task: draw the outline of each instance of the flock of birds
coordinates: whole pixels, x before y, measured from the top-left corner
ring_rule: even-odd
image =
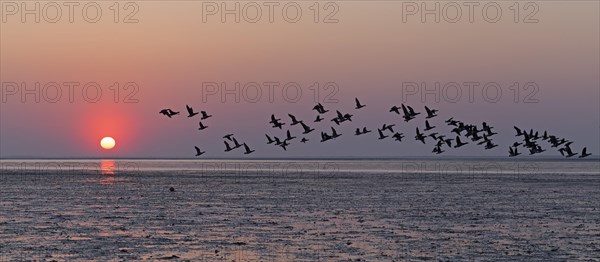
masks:
[[[493,137],[499,133],[493,131],[493,127],[484,122],[480,126],[463,122],[452,118],[445,120],[445,124],[450,127],[450,134],[439,134],[440,129],[433,125],[428,121],[438,116],[438,110],[425,106],[425,124],[421,131],[417,125],[414,139],[424,144],[430,141],[434,144],[432,153],[441,154],[450,149],[459,148],[471,143],[481,146],[487,151],[499,146],[493,142]],[[515,126],[516,137],[523,137],[522,141],[514,142],[508,149],[509,157],[515,157],[522,154],[518,151],[519,147],[529,151],[530,156],[547,151],[538,142],[543,141],[547,142],[552,148],[556,148],[564,157],[569,158],[579,154],[571,150],[572,141],[552,135],[548,135],[548,131],[543,131],[543,135],[539,135],[540,131],[531,130],[527,132]],[[293,140],[297,139],[299,134],[294,135],[288,128],[282,137],[266,134],[266,143],[287,150]],[[402,142],[405,137],[404,133],[393,130],[396,124],[385,123],[377,130],[378,140],[390,139],[397,142]],[[417,118],[422,112],[416,112],[411,106],[402,104],[399,106],[393,105],[388,112],[400,115],[405,122],[409,122]],[[232,133],[223,136],[226,153],[244,146],[244,154],[250,154],[254,152],[246,142],[239,143]],[[287,114],[290,119],[289,126],[300,126],[302,137],[299,142],[304,143],[311,141],[305,136],[316,130],[292,114]],[[336,110],[335,116],[329,120],[337,126],[345,125],[351,122],[354,115]],[[203,130],[208,127],[202,122],[213,116],[204,111],[196,112],[187,104],[186,109],[190,119],[200,114],[199,130]],[[333,125],[329,129],[320,132],[321,143],[337,139],[342,135]],[[311,109],[318,113],[313,123],[323,122],[329,111],[319,102]],[[282,130],[286,123],[272,113],[269,123],[272,128]],[[362,136],[372,132],[365,126],[355,128],[354,136]],[[181,113],[168,109],[163,109],[159,113],[171,118]],[[359,110],[367,106],[360,102],[356,97],[354,110]],[[584,158],[591,155],[585,146],[578,158]],[[195,146],[196,156],[200,156],[206,152]]]

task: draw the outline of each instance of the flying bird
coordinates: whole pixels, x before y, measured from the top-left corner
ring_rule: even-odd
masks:
[[[186,105],[186,107],[188,114],[188,118],[191,117],[192,117],[198,114],[198,112],[194,112],[192,108],[193,107],[191,107],[188,105]]]
[[[419,132],[418,126],[416,129],[416,133],[415,140],[419,140],[420,141],[424,144],[425,144],[425,138],[426,138],[424,134]]]
[[[268,140],[267,144],[271,144],[275,142],[268,134],[265,134],[265,136],[266,136]]]
[[[355,109],[360,109],[366,106],[364,105],[362,105],[358,99],[359,98],[355,98],[355,102],[356,104]]]
[[[593,154],[590,153],[587,153],[587,151],[586,153],[587,149],[585,146],[582,151],[580,156],[578,157],[580,158],[584,158]]]
[[[302,121],[298,121],[294,115],[290,114],[287,115],[291,118],[292,122],[290,125],[298,125],[296,124],[302,123]]]
[[[434,126],[430,126],[429,122],[428,121],[427,119],[425,123],[426,127],[424,130],[424,131],[428,131],[436,127]]]
[[[273,124],[272,128],[277,128],[282,129],[282,126],[286,124],[284,123],[278,122],[282,119],[277,119],[274,115],[273,113],[271,116],[271,121],[269,123]]]
[[[158,113],[165,115],[170,118],[175,115],[179,114],[181,112],[177,112],[170,110],[172,109],[163,109]]]
[[[385,136],[380,128],[379,130],[378,128],[379,138],[377,139],[381,140],[386,138],[389,136]]]
[[[509,147],[509,157],[514,157],[520,155],[520,153],[518,151],[517,147],[514,147],[514,150],[513,147]]]
[[[231,141],[232,141],[232,138],[233,134],[228,134],[224,136],[223,135],[223,139],[227,139]]]
[[[309,140],[303,137],[300,142],[305,143],[308,141],[309,141]]]
[[[204,120],[209,118],[213,116],[212,115],[208,115],[207,112],[203,111],[199,112],[201,113],[201,120]]]
[[[316,120],[315,118],[314,122],[320,122],[324,119],[319,116],[321,115],[317,115]]]
[[[203,130],[207,128],[207,126],[203,125],[203,124],[200,120],[199,124],[199,128],[197,129],[202,130]]]
[[[427,112],[427,117],[426,117],[427,119],[432,118],[436,116],[438,115],[436,113],[439,111],[435,109],[430,109],[426,106],[425,105],[426,114]]]
[[[256,150],[250,150],[249,146],[245,143],[243,143],[243,145],[245,149],[245,150],[244,154],[249,154],[255,151]]]
[[[228,152],[233,150],[230,146],[226,141],[223,141],[226,147],[225,152]]]
[[[194,147],[196,151],[196,155],[194,156],[199,156],[205,153],[206,152],[201,151],[200,148],[199,148],[196,146],[194,146]]]
[[[289,140],[288,141],[295,139],[296,137],[291,135],[291,134],[290,130],[287,130],[287,136],[285,140]]]
[[[460,140],[459,136],[456,136],[456,146],[455,144],[454,148],[458,148],[463,146],[467,144],[468,144],[468,142],[464,142],[464,143]]]
[[[304,130],[303,134],[307,134],[315,130],[311,128],[302,122],[300,122]]]

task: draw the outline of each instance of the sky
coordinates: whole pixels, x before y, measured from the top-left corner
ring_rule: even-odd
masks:
[[[578,152],[585,146],[594,155],[600,154],[600,3],[596,1],[543,1],[532,4],[507,2],[480,2],[470,7],[461,2],[351,1],[329,2],[248,2],[152,1],[122,2],[116,7],[113,2],[79,2],[69,7],[64,2],[2,2],[0,30],[0,75],[2,86],[0,109],[0,157],[87,158],[185,158],[194,156],[194,146],[199,146],[211,158],[277,157],[399,157],[431,155],[432,143],[424,145],[414,139],[415,128],[424,126],[424,114],[407,123],[388,109],[394,105],[406,104],[422,112],[425,105],[439,110],[439,116],[429,121],[446,135],[451,130],[442,122],[451,117],[472,124],[489,123],[498,134],[493,139],[500,146],[489,151],[472,144],[459,149],[447,149],[444,156],[507,156],[507,147],[515,141],[513,126],[539,130],[575,141],[571,147]],[[266,144],[265,134],[282,137],[288,129],[300,139],[301,126],[289,126],[289,112],[317,130],[305,137],[311,140],[304,145],[294,140],[287,151]],[[365,126],[374,131],[384,123],[393,124],[407,137],[401,143],[377,139],[375,132],[365,136],[353,136],[354,128]],[[247,157],[241,149],[225,154],[222,136],[229,133],[257,151]],[[210,128],[202,131],[197,130],[199,118],[186,118],[185,104],[214,116],[202,122]],[[354,115],[353,120],[338,127],[330,120],[336,110]],[[336,140],[320,143],[319,131],[329,131],[332,125],[343,135]],[[322,123],[312,123],[317,113],[311,109],[319,101],[330,111]],[[113,136],[118,144],[112,151],[100,148],[99,142],[104,136]],[[287,123],[283,130],[272,128],[269,123],[271,113]],[[165,107],[182,113],[171,119],[157,113]],[[353,109],[356,96],[367,106],[359,110]],[[421,10],[437,10],[440,19]],[[540,156],[560,156],[554,149]]]

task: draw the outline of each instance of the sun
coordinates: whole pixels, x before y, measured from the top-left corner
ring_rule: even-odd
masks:
[[[110,149],[114,148],[115,144],[116,144],[115,140],[111,137],[104,137],[100,142],[101,147],[104,149]]]

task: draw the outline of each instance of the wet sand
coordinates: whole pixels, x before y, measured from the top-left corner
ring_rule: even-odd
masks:
[[[600,261],[600,174],[535,174],[527,175],[501,174],[492,176],[481,174],[443,176],[432,174],[362,174],[262,175],[200,175],[189,173],[156,172],[64,174],[50,172],[44,175],[5,172],[1,177],[0,222],[0,260],[147,260],[240,261],[419,261],[426,260],[449,261],[463,260],[490,261]]]

